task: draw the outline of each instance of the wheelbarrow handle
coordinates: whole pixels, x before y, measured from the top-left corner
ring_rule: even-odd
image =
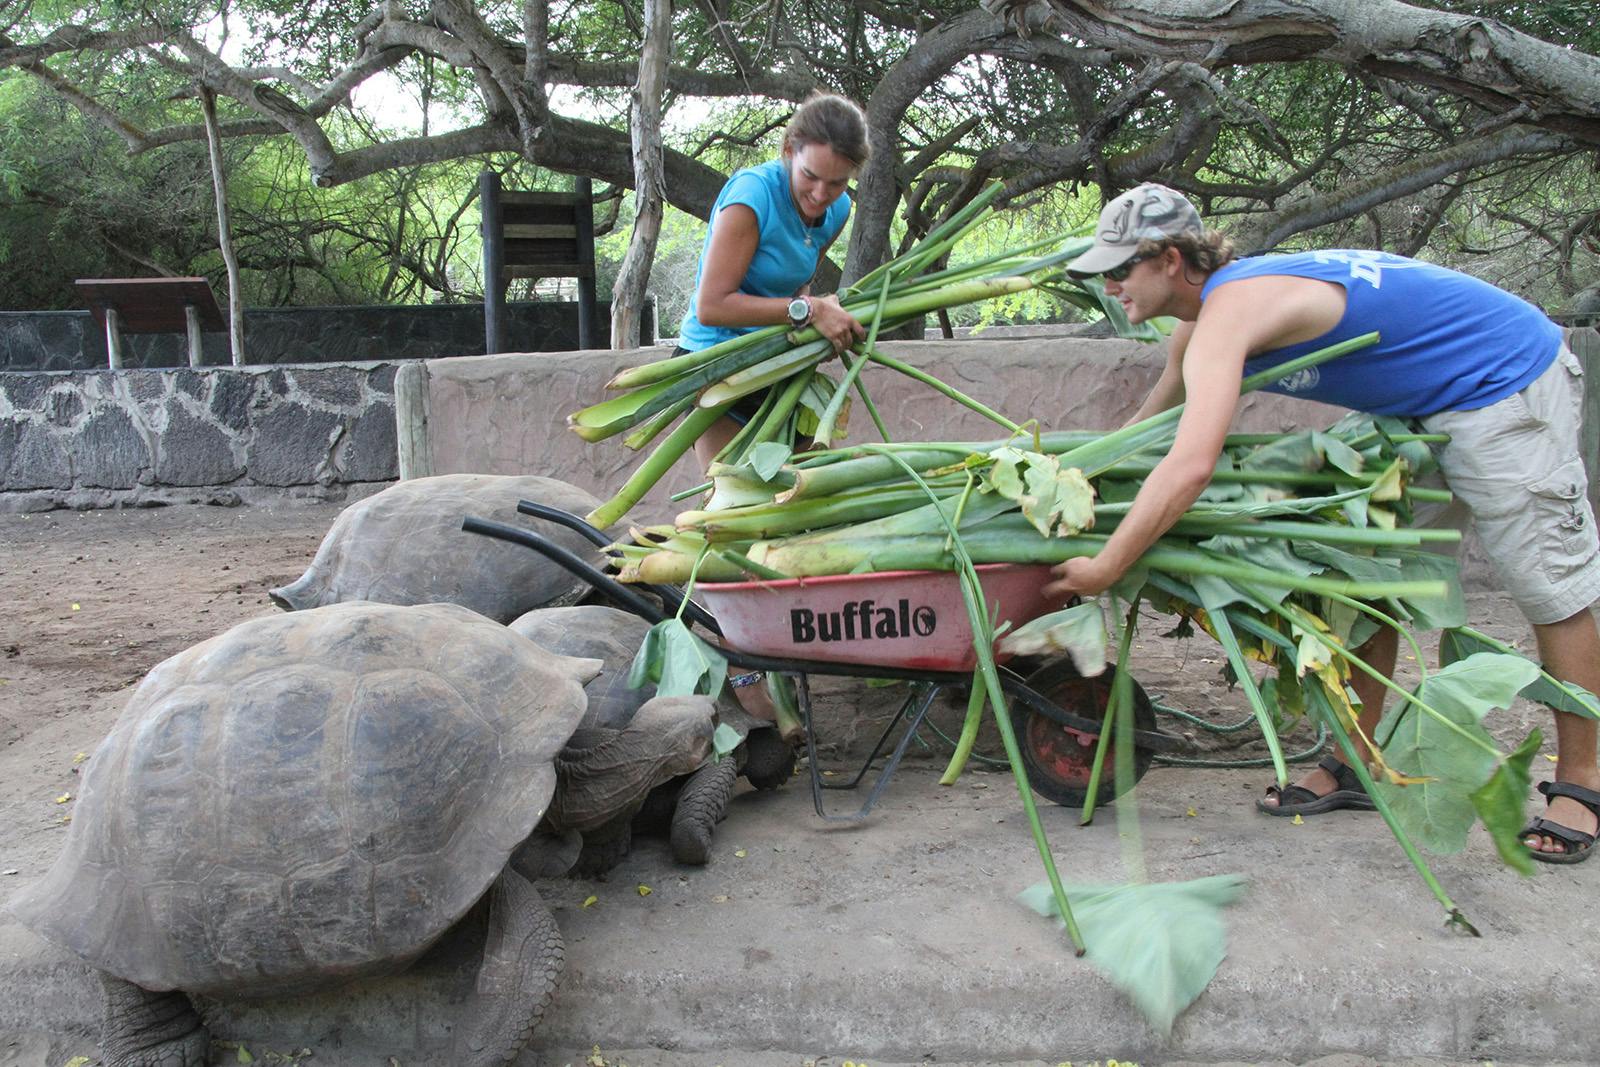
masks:
[[[519,512],[563,526],[581,535],[603,550],[613,545],[613,538],[576,515],[552,506],[525,499],[519,501],[517,508]],[[691,600],[683,611],[695,623],[713,634],[721,635],[720,627],[715,618]],[[644,585],[675,613],[684,601],[683,593],[672,586]]]
[[[593,526],[577,515],[555,507],[524,499],[518,502],[517,510],[521,513],[556,523],[576,532],[590,541],[598,547],[606,549],[614,540],[603,531]]]
[[[633,614],[653,624],[661,622],[665,617],[653,603],[607,575],[567,549],[548,540],[537,532],[503,523],[468,516],[463,519],[462,530],[532,548],[610,597]]]

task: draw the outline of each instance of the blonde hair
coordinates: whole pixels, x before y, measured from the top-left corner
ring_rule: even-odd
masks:
[[[812,144],[825,145],[852,162],[858,168],[865,164],[870,154],[867,136],[867,122],[865,114],[857,104],[840,95],[818,93],[806,100],[794,113],[783,136],[785,152],[797,152]]]
[[[1140,241],[1137,250],[1138,255],[1146,257],[1157,255],[1167,248],[1174,248],[1178,250],[1187,267],[1207,276],[1237,257],[1233,243],[1224,233],[1212,229],[1201,232],[1185,232],[1158,240],[1146,238]]]

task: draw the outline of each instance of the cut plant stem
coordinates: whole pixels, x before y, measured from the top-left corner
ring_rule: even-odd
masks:
[[[591,525],[604,529],[616,523],[652,488],[705,431],[731,408],[732,403],[716,408],[696,408],[670,433],[656,449],[634,472],[614,496],[590,513],[586,518]]]

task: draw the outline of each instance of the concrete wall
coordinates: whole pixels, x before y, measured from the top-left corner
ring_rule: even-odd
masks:
[[[245,343],[248,365],[411,359],[483,354],[485,343],[482,303],[444,305],[259,308],[245,311]],[[0,312],[0,371],[99,369],[108,366],[104,332],[88,311]],[[576,302],[516,302],[508,306],[510,344],[529,352],[568,350],[577,348],[578,324]],[[182,334],[125,334],[124,367],[187,367],[187,340]],[[231,364],[226,333],[203,334],[204,365],[213,366]],[[648,342],[655,341],[654,300],[647,304],[641,329]],[[596,302],[600,330],[609,331],[610,302]]]
[[[396,366],[388,362],[248,368],[0,373],[0,511],[183,502],[237,503],[257,496],[291,494],[331,500],[387,484],[397,476],[393,382]]]

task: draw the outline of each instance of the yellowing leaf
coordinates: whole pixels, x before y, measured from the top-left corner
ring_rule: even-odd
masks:
[[[75,602],[71,603],[71,611],[76,612],[80,610],[80,604]]]
[[[590,895],[582,903],[581,907],[586,909],[598,903],[598,896],[594,895]]]
[[[731,898],[723,893],[718,895],[714,895],[711,899],[713,903],[726,903]]]
[[[84,1067],[92,1062],[91,1058],[87,1056],[75,1056],[66,1063],[63,1067]]]
[[[55,803],[59,805],[71,801],[73,798],[71,793],[67,792],[55,798]]]
[[[1292,825],[1303,825],[1304,821],[1301,814],[1298,813],[1293,816]]]
[[[735,856],[739,858],[745,858],[747,855],[747,850],[743,849],[735,850]]]
[[[637,887],[638,895],[642,897],[649,896],[654,891],[648,886],[640,883]]]
[[[1197,817],[1197,812],[1195,808],[1191,806],[1187,809],[1186,814],[1187,817]]]
[[[1553,763],[1558,762],[1558,757],[1554,755],[1545,754],[1544,758]]]
[[[89,758],[87,752],[80,751],[75,754],[72,759],[72,763],[75,765],[80,764]]]
[[[237,1061],[242,1064],[254,1063],[254,1057],[245,1046],[241,1045],[237,1049],[236,1055]]]

